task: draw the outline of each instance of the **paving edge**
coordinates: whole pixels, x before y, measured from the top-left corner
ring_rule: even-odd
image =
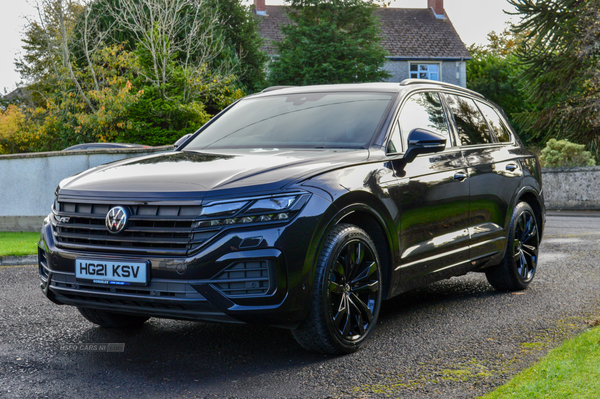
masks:
[[[579,217],[600,217],[600,211],[596,210],[547,210],[546,213],[547,216],[558,216]]]
[[[0,266],[5,266],[26,265],[37,264],[37,255],[29,255],[27,256],[0,256]]]

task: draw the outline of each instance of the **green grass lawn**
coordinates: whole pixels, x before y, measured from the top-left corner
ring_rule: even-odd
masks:
[[[558,348],[552,351],[538,363],[517,375],[506,384],[495,391],[483,397],[484,399],[501,398],[574,398],[578,399],[585,398],[600,398],[600,327],[595,327],[564,343]]]
[[[26,232],[0,232],[0,256],[6,256],[13,255],[11,256],[33,255],[37,254],[37,244],[40,237],[40,233]]]

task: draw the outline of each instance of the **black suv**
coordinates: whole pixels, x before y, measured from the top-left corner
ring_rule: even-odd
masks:
[[[54,303],[76,306],[87,320],[104,327],[136,327],[152,317],[239,323],[257,323],[289,328],[303,348],[326,353],[348,353],[360,348],[374,329],[382,301],[418,286],[472,271],[485,272],[490,284],[500,290],[524,290],[534,277],[545,218],[540,165],[515,134],[501,110],[477,93],[452,85],[420,80],[392,83],[271,88],[234,103],[195,133],[180,140],[173,151],[102,165],[61,181],[51,213],[45,220],[39,245],[39,270],[43,293]]]

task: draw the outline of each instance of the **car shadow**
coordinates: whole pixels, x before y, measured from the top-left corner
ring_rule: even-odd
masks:
[[[301,348],[288,330],[262,326],[193,322],[153,319],[137,330],[123,330],[99,328],[85,322],[85,327],[69,337],[73,342],[92,343],[125,343],[125,350],[121,353],[79,352],[60,352],[56,355],[68,363],[72,363],[94,375],[105,373],[118,374],[123,381],[130,379],[141,380],[149,384],[173,383],[192,388],[200,384],[204,388],[230,382],[273,374],[280,375],[293,374],[295,370],[317,365],[338,365],[364,357],[369,359],[370,351],[377,350],[378,343],[372,344],[354,354],[340,357],[310,353]],[[502,294],[494,291],[480,275],[471,275],[437,283],[405,293],[383,303],[376,332],[371,340],[383,339],[403,333],[396,328],[400,324],[407,328],[416,328],[424,321],[417,316],[441,305],[455,304],[466,307],[477,301]]]

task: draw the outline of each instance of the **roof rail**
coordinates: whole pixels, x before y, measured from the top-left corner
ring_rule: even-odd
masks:
[[[444,82],[430,80],[424,79],[418,79],[413,78],[409,79],[406,79],[399,83],[402,86],[406,86],[418,84],[434,84],[440,86],[458,90],[465,91],[473,95],[483,98],[486,98],[482,94],[466,88],[456,85]]]
[[[299,87],[297,86],[272,86],[267,88],[266,88],[261,91],[261,93],[264,93],[277,90],[288,88]]]

